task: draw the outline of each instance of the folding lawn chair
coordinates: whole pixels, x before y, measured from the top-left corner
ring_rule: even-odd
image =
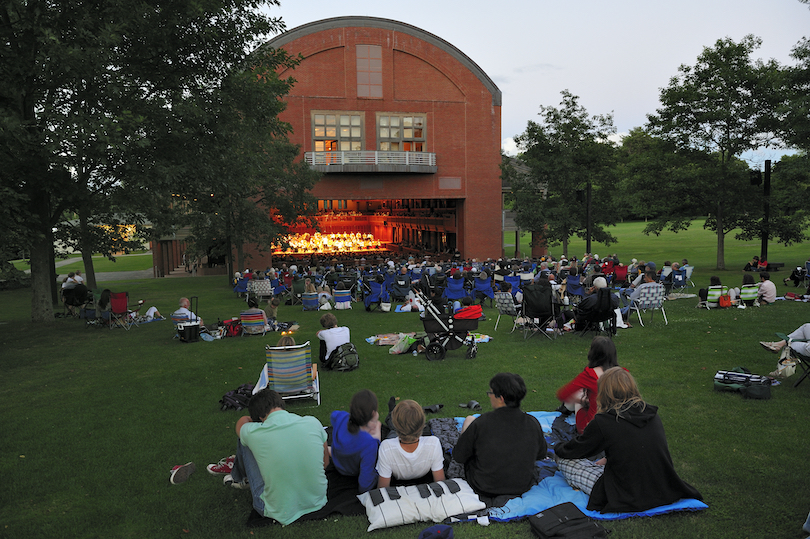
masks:
[[[314,292],[306,292],[302,294],[302,302],[304,311],[316,311],[319,309],[319,305],[318,294]]]
[[[802,370],[802,374],[793,385],[794,388],[798,386],[802,381],[810,375],[810,357],[804,355],[791,348],[790,347],[789,354],[790,352],[790,357],[796,360],[796,365]],[[787,334],[777,333],[776,335],[782,340],[786,341],[788,348],[791,342],[808,342],[798,339],[791,339]]]
[[[556,339],[557,333],[555,325],[555,307],[553,301],[553,289],[549,285],[532,284],[523,286],[523,303],[522,312],[524,320],[523,328],[524,330],[524,340],[534,336],[535,333],[541,333],[551,340]]]
[[[513,295],[508,292],[495,292],[495,305],[498,310],[498,317],[495,325],[494,330],[497,331],[499,320],[504,315],[512,317],[513,321],[513,326],[510,333],[514,332],[518,325],[517,321],[520,316],[520,306],[515,304]]]
[[[335,303],[335,309],[339,310],[352,309],[351,302],[352,297],[351,294],[351,290],[334,290],[333,295]]]
[[[688,280],[686,276],[686,269],[679,269],[677,270],[673,270],[671,274],[671,281],[670,292],[683,292],[687,289],[688,285]]]
[[[128,309],[129,299],[128,292],[121,292],[117,293],[111,293],[110,298],[110,303],[111,321],[110,328],[118,327],[122,327],[127,330],[134,326],[138,326],[137,314],[140,309],[140,305],[135,309]]]
[[[597,335],[604,333],[611,339],[616,333],[617,327],[615,309],[611,300],[612,292],[609,288],[596,289],[597,299],[597,304],[596,309],[585,317],[575,315],[577,322],[576,328],[580,333],[580,337],[584,337],[589,332],[593,332]]]
[[[249,335],[259,335],[264,336],[266,332],[266,327],[264,319],[264,315],[260,312],[240,312],[240,319],[242,331],[242,336]]]
[[[310,343],[308,340],[305,344],[285,347],[266,347],[266,363],[254,388],[253,394],[267,387],[277,392],[285,399],[313,398],[320,406],[320,387],[317,366],[311,362],[311,354]]]
[[[363,299],[366,311],[371,311],[377,308],[383,302],[390,303],[390,297],[383,283],[377,282],[376,280],[372,280],[367,283],[364,283],[364,295]]]
[[[651,311],[650,318],[651,323],[656,309],[661,311],[665,321],[665,325],[669,325],[663,305],[666,298],[666,290],[663,284],[658,283],[653,286],[646,286],[640,289],[639,296],[632,302],[631,309],[635,309],[642,327],[644,326],[642,312]]]
[[[485,279],[481,279],[480,276],[474,279],[474,284],[473,295],[475,299],[480,298],[482,305],[486,298],[489,298],[490,302],[490,308],[494,302],[494,293],[492,287],[492,280],[490,276]]]

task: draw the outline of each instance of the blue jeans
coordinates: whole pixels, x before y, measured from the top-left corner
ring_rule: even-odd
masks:
[[[264,502],[261,497],[264,490],[265,483],[260,471],[257,463],[251,451],[238,440],[237,445],[236,457],[233,469],[231,475],[235,482],[243,482],[246,478],[249,484],[253,499],[253,506],[260,515],[265,516],[264,510],[265,506]]]

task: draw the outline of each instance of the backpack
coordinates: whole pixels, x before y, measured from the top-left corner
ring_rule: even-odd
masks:
[[[223,322],[223,325],[225,329],[224,337],[231,337],[240,336],[242,332],[241,320],[236,319],[235,321],[234,319]]]
[[[324,367],[329,370],[344,371],[350,371],[359,368],[359,356],[355,346],[351,343],[344,343],[336,348],[330,355],[324,363]]]
[[[225,411],[229,409],[234,409],[238,411],[247,408],[254,388],[254,384],[242,384],[235,390],[228,391],[219,402],[220,402],[222,411]]]
[[[607,530],[600,524],[589,519],[578,507],[569,501],[552,507],[529,517],[530,528],[535,535],[542,539],[561,538],[576,539],[607,538]]]

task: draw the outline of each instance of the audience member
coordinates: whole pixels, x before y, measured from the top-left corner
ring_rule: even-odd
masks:
[[[388,487],[394,478],[398,484],[414,484],[445,480],[442,446],[436,436],[422,436],[425,423],[425,417],[423,407],[413,400],[404,400],[397,404],[390,417],[397,437],[384,440],[380,444],[377,463],[378,481],[378,488]]]
[[[592,342],[588,354],[588,363],[585,369],[570,382],[557,391],[557,397],[563,404],[562,408],[575,413],[576,425],[577,432],[581,434],[597,412],[598,381],[605,371],[618,365],[616,347],[610,338],[603,336],[595,336]]]
[[[656,407],[647,403],[642,399],[635,381],[629,372],[619,367],[614,367],[605,371],[598,381],[597,413],[582,434],[555,449],[559,468],[570,485],[589,495],[587,510],[606,512],[637,512],[673,503],[682,498],[702,499],[701,494],[677,475],[667,445],[664,429]],[[605,451],[605,458],[593,462],[585,458]]]
[[[547,445],[541,428],[537,419],[521,411],[520,404],[527,391],[525,383],[519,375],[511,373],[498,373],[490,381],[488,394],[493,410],[477,417],[468,416],[463,423],[461,435],[453,451],[453,459],[464,466],[466,480],[479,495],[491,498],[502,496],[520,496],[535,484],[535,462],[546,458]]]
[[[769,272],[765,271],[760,271],[760,280],[758,298],[757,298],[760,304],[770,304],[775,302],[777,292],[775,284],[771,281]]]
[[[321,363],[325,363],[331,355],[333,351],[343,344],[350,342],[350,331],[348,327],[344,326],[337,327],[337,320],[334,314],[327,313],[320,317],[320,323],[324,329],[317,332],[317,336],[321,340],[320,353],[320,359]]]
[[[177,318],[184,317],[191,321],[199,321],[200,326],[204,326],[203,321],[198,315],[194,313],[189,310],[190,302],[188,298],[182,297],[179,301],[179,307],[172,315],[173,318]]]
[[[381,436],[381,426],[378,410],[378,399],[372,391],[364,389],[354,394],[352,398],[349,412],[338,410],[332,412],[330,420],[333,428],[332,437],[331,455],[334,466],[341,475],[358,478],[358,493],[364,493],[377,487],[377,477],[376,465]]]
[[[324,470],[329,462],[329,454],[326,442],[327,436],[320,422],[312,416],[299,416],[286,411],[281,396],[273,390],[266,388],[253,395],[249,403],[250,415],[240,418],[236,423],[237,451],[232,473],[224,477],[224,484],[243,489],[250,488],[253,495],[253,508],[259,515],[273,519],[286,526],[304,515],[321,509],[326,503],[327,480]]]

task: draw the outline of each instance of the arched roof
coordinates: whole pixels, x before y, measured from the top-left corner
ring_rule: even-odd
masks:
[[[325,30],[350,27],[363,27],[384,29],[407,34],[429,43],[449,54],[472,72],[491,93],[494,106],[501,106],[502,100],[502,95],[500,90],[486,73],[472,60],[455,46],[433,34],[414,26],[394,20],[381,18],[360,16],[346,16],[320,20],[300,26],[283,33],[268,41],[266,45],[276,48],[282,48],[285,44],[307,35]]]

